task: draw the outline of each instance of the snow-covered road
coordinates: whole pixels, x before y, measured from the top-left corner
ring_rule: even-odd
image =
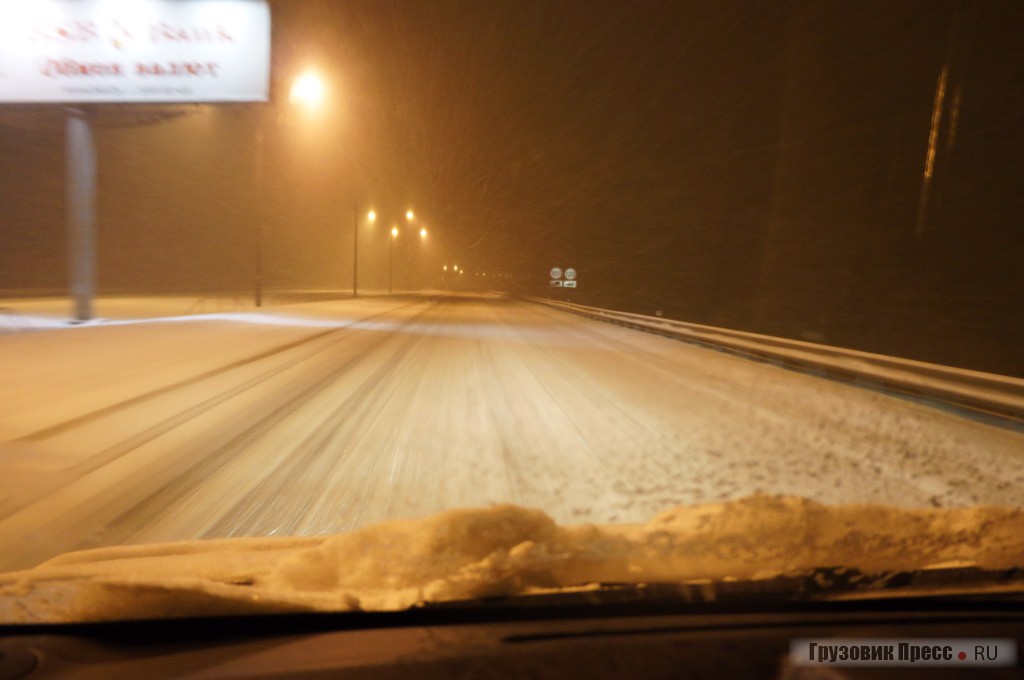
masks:
[[[216,537],[336,533],[389,518],[424,516],[443,509],[506,502],[541,508],[560,522],[640,522],[673,505],[741,497],[756,492],[798,494],[827,502],[883,502],[902,506],[1019,504],[1024,490],[1024,434],[964,419],[910,402],[530,304],[493,297],[407,296],[292,305],[262,312],[155,319],[0,335],[0,570],[26,567],[68,550],[118,544]]]

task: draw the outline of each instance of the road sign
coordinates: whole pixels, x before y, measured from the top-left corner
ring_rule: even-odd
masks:
[[[562,287],[563,285],[563,281],[559,280],[551,280],[550,285],[553,287]]]
[[[574,280],[576,277],[576,270],[572,268],[567,268],[564,273],[565,278],[569,280]]]
[[[578,283],[574,280],[565,280],[562,287],[567,288],[576,288]]]
[[[562,276],[562,271],[559,267],[555,267],[550,270],[550,275],[552,279],[560,279]]]
[[[125,3],[106,0],[32,0],[28,2],[0,0],[0,102],[57,103],[94,102],[114,103],[237,102],[267,101],[269,92],[271,25],[270,9],[266,0],[134,0]]]

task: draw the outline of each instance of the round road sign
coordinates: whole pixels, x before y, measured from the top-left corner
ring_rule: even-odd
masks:
[[[552,279],[557,279],[561,278],[562,274],[562,270],[558,267],[555,267],[550,270],[550,275]]]
[[[575,279],[576,273],[575,269],[571,268],[567,268],[564,273],[565,278],[569,280]]]

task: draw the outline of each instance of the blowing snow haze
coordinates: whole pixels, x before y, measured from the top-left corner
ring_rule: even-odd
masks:
[[[273,104],[196,107],[177,117],[146,125],[98,124],[98,277],[100,294],[251,291],[255,224],[263,212],[267,289],[348,289],[352,280],[351,231],[354,215],[379,210],[378,229],[401,225],[410,206],[430,231],[425,246],[408,230],[394,241],[394,285],[401,289],[450,288],[441,266],[462,265],[462,288],[548,295],[548,269],[573,266],[580,274],[575,302],[831,344],[1017,376],[1024,376],[1024,257],[1023,97],[1024,11],[1019,2],[592,2],[327,2],[273,2]],[[62,108],[0,106],[0,288],[4,296],[67,291]],[[296,73],[316,67],[326,83],[326,97],[316,112],[289,106],[287,90]],[[388,244],[367,240],[360,264],[360,286],[386,287]],[[256,134],[263,135],[262,160],[254,152]]]

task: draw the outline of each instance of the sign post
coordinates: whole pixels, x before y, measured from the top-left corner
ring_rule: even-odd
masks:
[[[0,103],[160,103],[259,102],[268,100],[270,55],[270,10],[266,0],[133,0],[124,3],[105,0],[0,0]]]
[[[550,283],[551,287],[562,287],[562,283],[561,278],[563,273],[560,267],[553,267],[549,272],[551,279]]]
[[[66,121],[67,167],[67,204],[70,288],[73,304],[73,318],[78,321],[87,321],[93,317],[92,303],[95,293],[95,263],[96,217],[95,201],[96,187],[96,156],[92,130],[87,113],[79,109],[69,109]]]
[[[551,278],[550,283],[550,287],[565,288],[576,288],[577,284],[576,277],[578,272],[573,268],[567,268],[563,271],[560,267],[553,267],[549,273]]]
[[[65,124],[67,149],[67,186],[70,289],[76,321],[90,320],[96,285],[96,154],[91,119],[103,110],[80,108],[85,104],[154,104],[234,102],[266,102],[269,98],[270,48],[270,10],[267,0],[135,0],[126,3],[104,0],[0,0],[0,104],[70,104]]]

